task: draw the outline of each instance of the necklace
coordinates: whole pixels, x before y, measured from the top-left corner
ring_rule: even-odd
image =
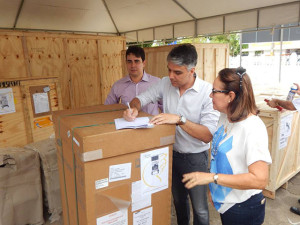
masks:
[[[211,152],[212,156],[212,159],[213,161],[218,152],[220,144],[220,142],[224,140],[230,133],[234,125],[234,123],[230,123],[228,122],[230,121],[226,120],[224,125],[223,123],[215,133],[214,132],[212,143],[212,148]]]

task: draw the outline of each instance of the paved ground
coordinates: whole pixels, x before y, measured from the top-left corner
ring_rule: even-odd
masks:
[[[299,173],[289,181],[287,189],[279,188],[276,192],[276,196],[275,200],[269,199],[267,197],[266,210],[266,216],[265,220],[264,225],[300,225],[300,216],[290,212],[289,210],[291,206],[295,206],[300,207],[300,205],[297,200],[300,199],[300,173]],[[219,215],[213,207],[209,204],[210,216],[210,225],[221,225]],[[173,206],[172,208],[172,220],[171,225],[177,225],[175,213]],[[45,225],[62,225],[62,221],[55,222],[51,224],[47,221]]]

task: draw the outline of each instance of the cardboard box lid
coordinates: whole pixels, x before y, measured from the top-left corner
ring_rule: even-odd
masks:
[[[114,119],[123,117],[123,111],[127,108],[123,105],[118,104],[116,105],[102,105],[71,110],[57,111],[53,113],[53,118],[56,130],[56,137],[59,139],[69,139],[73,141],[72,146],[80,155],[82,161],[90,161],[129,153],[158,147],[173,144],[175,140],[175,125],[160,125],[153,128],[145,129],[130,129],[116,130],[114,122]],[[141,112],[138,116],[151,116],[151,115]]]

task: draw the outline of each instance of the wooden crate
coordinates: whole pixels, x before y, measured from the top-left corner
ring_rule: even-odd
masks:
[[[275,194],[276,190],[282,186],[287,184],[288,181],[300,171],[300,125],[299,127],[300,120],[300,116],[298,112],[294,111],[286,111],[280,112],[276,109],[273,109],[262,103],[259,104],[260,112],[259,116],[263,121],[266,125],[268,134],[269,142],[269,148],[271,155],[272,159],[272,163],[269,169],[269,181],[267,186],[263,193],[266,196],[270,198],[275,199]],[[283,127],[284,123],[288,118],[290,118],[291,124],[291,135],[288,137],[285,148],[282,143],[284,143],[284,139],[280,137],[284,129],[289,129]],[[290,125],[286,122],[285,127],[287,127]]]
[[[52,112],[58,110],[62,110],[62,102],[59,84],[58,83],[58,78],[48,77],[50,78],[36,78],[28,79],[25,78],[17,80],[0,80],[0,90],[4,90],[7,88],[12,88],[15,107],[15,112],[6,114],[0,114],[0,147],[10,147],[15,146],[20,147],[32,142],[43,140],[48,138],[54,134],[52,119]],[[38,114],[34,113],[34,109],[32,99],[33,90],[37,89],[43,87],[49,87],[50,89],[48,93],[51,112]]]
[[[63,108],[66,109],[95,105],[104,103],[107,95],[113,83],[122,77],[121,56],[121,51],[125,49],[126,42],[125,37],[117,36],[107,36],[76,34],[37,32],[19,32],[6,30],[8,31],[0,31],[0,79],[13,79],[39,77],[58,77],[59,83],[63,98]]]
[[[196,72],[199,77],[204,80],[212,83],[216,77],[218,72],[229,65],[229,44],[193,44],[196,48],[198,55],[198,60],[196,68]],[[145,53],[146,57],[146,62],[145,71],[150,74],[161,78],[168,75],[167,62],[167,56],[171,49],[175,47],[174,45],[168,45],[170,46],[165,46],[148,48],[144,48]],[[123,76],[127,75],[126,58],[126,52],[125,49],[122,53],[122,60]]]

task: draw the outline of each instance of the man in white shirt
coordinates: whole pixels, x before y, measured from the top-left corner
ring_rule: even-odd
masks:
[[[153,117],[150,122],[157,125],[164,124],[177,124],[176,128],[175,143],[173,147],[172,191],[177,217],[178,225],[188,225],[190,218],[188,195],[190,196],[193,209],[194,225],[209,225],[209,219],[207,197],[207,185],[200,185],[188,190],[184,186],[182,182],[183,174],[198,171],[207,172],[208,168],[208,154],[209,144],[216,129],[219,113],[213,109],[212,101],[209,95],[212,89],[212,85],[198,78],[195,72],[197,60],[197,53],[195,47],[190,44],[183,44],[172,49],[167,58],[169,72],[169,76],[164,78],[159,82],[151,87],[146,91],[139,95],[130,102],[131,110],[124,111],[124,118],[129,121],[133,121],[137,117],[139,109],[150,102],[156,102],[163,99],[163,113]]]

